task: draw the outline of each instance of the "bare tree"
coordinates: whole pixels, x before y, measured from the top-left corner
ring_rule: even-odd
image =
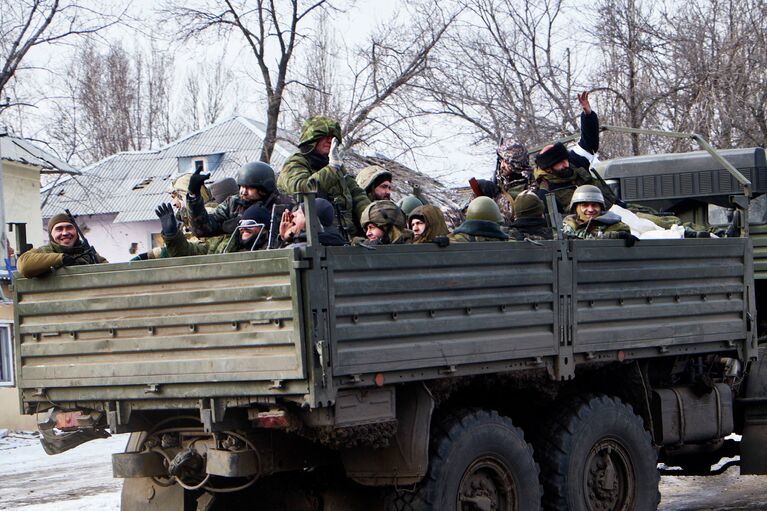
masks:
[[[33,49],[42,45],[61,43],[75,36],[83,36],[96,33],[118,22],[121,16],[111,16],[100,13],[75,0],[0,0],[0,98],[8,98],[7,102],[0,101],[0,114],[4,109],[20,103],[18,99],[11,100],[7,93],[8,84],[20,71],[25,69],[24,62]]]
[[[477,142],[485,140],[496,141],[502,136],[512,134],[522,141],[539,141],[558,132],[578,129],[575,95],[579,69],[571,56],[571,46],[576,42],[563,38],[561,33],[566,23],[562,16],[562,3],[558,0],[535,1],[531,0],[466,0],[466,9],[440,50],[434,56],[435,63],[418,83],[422,97],[429,99],[422,107],[424,113],[446,116],[459,122]]]
[[[223,59],[216,59],[215,61],[197,66],[188,72],[184,84],[184,95],[183,104],[178,123],[182,131],[193,131],[198,130],[207,125],[215,123],[223,114],[228,105],[227,103],[228,91],[233,85],[233,74],[225,65]]]
[[[184,40],[199,36],[207,32],[215,32],[219,35],[234,32],[243,38],[257,62],[266,98],[266,133],[260,158],[266,162],[270,160],[276,140],[279,119],[286,87],[289,81],[288,74],[290,65],[296,46],[302,38],[301,28],[312,13],[326,6],[328,0],[293,0],[278,2],[271,0],[240,1],[225,0],[223,7],[216,2],[202,0],[195,3],[186,2],[182,4],[169,3],[164,10],[184,28],[178,32]]]
[[[48,129],[48,134],[69,157],[77,154],[84,162],[92,162],[121,151],[148,149],[169,141],[176,136],[170,121],[170,92],[173,61],[167,54],[152,46],[147,57],[140,51],[130,55],[119,43],[112,44],[105,52],[100,52],[92,42],[83,43],[71,63],[63,81],[61,96],[54,98],[54,122]]]
[[[767,141],[767,122],[765,116],[767,105],[767,40],[763,24],[767,14],[767,2],[763,0],[747,0],[737,3],[727,0],[706,0],[666,15],[675,37],[671,40],[671,63],[675,73],[686,78],[688,86],[682,93],[672,96],[666,102],[667,115],[677,130],[698,132],[720,147],[735,147],[749,145],[765,145]]]

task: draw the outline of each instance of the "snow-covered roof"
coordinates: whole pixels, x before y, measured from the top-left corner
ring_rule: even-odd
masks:
[[[37,167],[43,172],[60,172],[76,174],[78,173],[77,169],[60,159],[29,141],[23,138],[11,136],[4,127],[0,131],[0,159],[32,166]]]
[[[211,180],[235,176],[240,166],[249,161],[259,160],[265,132],[265,124],[240,116],[232,116],[173,142],[157,150],[118,153],[84,168],[79,176],[67,176],[43,188],[41,193],[44,204],[41,216],[48,218],[66,209],[77,215],[116,214],[115,222],[130,222],[156,220],[154,210],[163,200],[167,200],[167,192],[170,182],[185,169],[179,169],[179,159],[214,155],[221,160],[212,171]],[[280,140],[275,147],[271,164],[278,170],[284,162],[296,149],[292,144]]]

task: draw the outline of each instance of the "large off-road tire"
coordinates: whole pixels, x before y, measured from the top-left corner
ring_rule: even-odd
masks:
[[[548,511],[656,511],[660,498],[658,487],[657,452],[642,421],[628,405],[615,398],[604,396],[590,396],[569,406],[550,423],[536,443],[536,452],[541,468],[541,477],[544,488],[544,509]]]
[[[495,411],[467,410],[450,416],[439,423],[433,432],[428,474],[414,489],[394,491],[386,498],[386,511],[476,511],[490,509],[497,511],[535,511],[540,509],[541,491],[538,468],[533,457],[532,447],[525,441],[522,431],[514,426],[510,419],[499,416]]]

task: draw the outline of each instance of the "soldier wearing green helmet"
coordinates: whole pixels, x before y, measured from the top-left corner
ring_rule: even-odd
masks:
[[[339,145],[341,141],[341,127],[335,120],[322,116],[313,116],[306,121],[300,130],[299,151],[291,156],[284,164],[278,176],[277,185],[280,190],[288,194],[311,191],[315,189],[320,197],[329,201],[334,205],[340,223],[339,227],[349,235],[363,235],[359,220],[363,211],[371,202],[352,176],[345,172]]]
[[[415,234],[406,227],[407,221],[405,215],[395,203],[389,200],[381,200],[369,204],[362,213],[360,222],[366,233],[366,239],[357,238],[354,244],[360,244],[370,246],[384,244],[401,244],[412,243]]]
[[[596,185],[580,185],[573,193],[568,210],[571,214],[563,219],[563,232],[568,238],[591,239],[628,239],[631,235],[629,226],[622,222],[620,216],[609,211],[605,211],[605,200],[601,191]]]
[[[504,220],[499,208],[495,201],[489,197],[481,196],[472,200],[467,208],[466,219],[449,237],[452,242],[473,242],[496,241],[507,241],[508,235],[502,231],[501,226]]]

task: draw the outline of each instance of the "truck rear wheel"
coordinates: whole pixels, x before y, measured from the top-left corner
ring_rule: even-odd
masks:
[[[562,511],[643,511],[656,510],[660,499],[658,487],[657,453],[640,417],[626,404],[615,398],[603,396],[593,396],[583,401],[576,403],[551,424],[551,428],[544,436],[538,450],[544,489],[544,509]]]
[[[500,416],[495,412],[468,410],[451,416],[436,429],[431,445],[429,472],[415,490],[399,490],[388,496],[386,504],[387,511],[476,511],[490,509],[497,511],[524,511],[540,509],[541,489],[538,477],[539,471],[533,456],[532,447],[525,441],[522,431],[514,426],[510,419]]]

